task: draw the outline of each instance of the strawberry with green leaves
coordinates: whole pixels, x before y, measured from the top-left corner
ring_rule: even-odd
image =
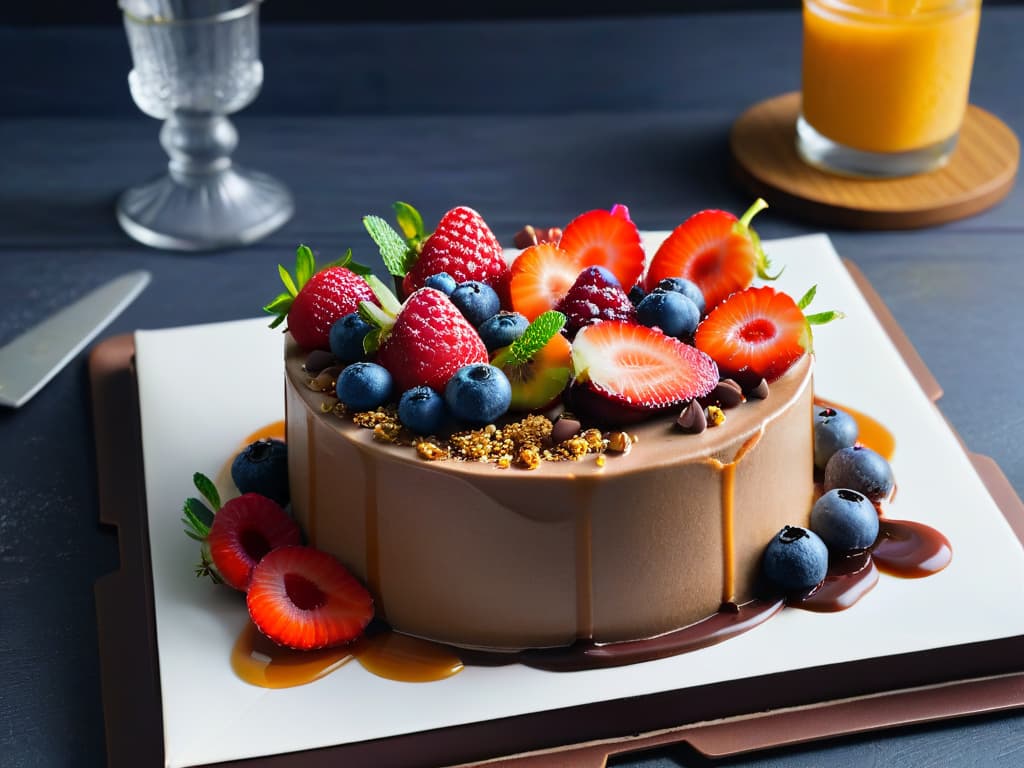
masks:
[[[402,295],[407,297],[423,286],[427,277],[444,272],[450,275],[456,282],[478,281],[491,285],[506,304],[508,267],[500,243],[479,213],[465,206],[458,206],[446,212],[432,233],[425,233],[422,217],[416,209],[406,203],[396,202],[394,206],[401,235],[384,220],[376,216],[364,216],[364,226],[380,249],[385,268],[400,282]]]
[[[208,576],[216,583],[224,583],[239,591],[246,591],[254,567],[268,553],[278,547],[301,543],[301,532],[297,524],[275,501],[255,493],[243,494],[221,505],[219,493],[213,483],[202,473],[194,473],[193,483],[207,503],[193,497],[187,498],[182,509],[186,535],[201,543],[201,560],[196,569],[197,577]]]
[[[730,294],[748,287],[756,276],[766,280],[774,279],[779,276],[769,274],[771,266],[764,252],[757,234],[750,225],[753,217],[768,205],[764,200],[758,199],[739,219],[730,212],[711,209],[698,212],[679,225],[659,247],[652,259],[644,280],[644,288],[649,293],[665,278],[684,278],[696,284],[704,295],[707,309],[711,309]]]
[[[377,301],[364,276],[372,273],[369,268],[352,261],[350,248],[340,260],[317,269],[312,251],[306,245],[300,245],[297,250],[294,277],[280,264],[279,273],[286,289],[263,308],[266,313],[276,316],[270,327],[275,328],[287,319],[287,328],[299,346],[310,350],[315,349],[330,350],[329,333],[332,325],[340,318],[356,311],[360,302],[365,301],[373,303]]]
[[[449,380],[459,368],[474,363],[488,363],[488,350],[476,330],[443,292],[427,287],[416,290],[402,304],[377,278],[370,276],[368,280],[380,303],[362,302],[359,307],[360,316],[374,328],[363,341],[367,353],[375,355],[376,362],[388,370],[394,381],[396,391],[403,392],[416,386],[425,385],[442,394]]]
[[[844,316],[840,312],[830,311],[807,315],[803,314],[817,292],[814,286],[797,302],[788,294],[767,286],[750,288],[734,293],[713,309],[697,328],[694,341],[696,346],[715,360],[723,377],[732,378],[745,385],[753,386],[762,378],[769,382],[776,380],[806,353],[812,351],[812,326],[824,324]]]

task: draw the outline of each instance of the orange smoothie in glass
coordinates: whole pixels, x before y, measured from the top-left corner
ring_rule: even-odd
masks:
[[[877,153],[909,152],[939,144],[957,135],[966,109],[980,13],[980,0],[804,0],[802,114],[807,123],[827,139],[855,150]]]

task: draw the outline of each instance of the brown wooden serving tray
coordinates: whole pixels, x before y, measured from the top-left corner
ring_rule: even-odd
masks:
[[[323,768],[340,765],[402,766],[512,765],[518,768],[600,768],[610,757],[685,742],[709,758],[890,727],[1024,706],[1024,636],[1003,639],[762,676],[337,746],[216,764],[225,768]],[[163,730],[137,389],[133,365],[134,337],[123,334],[96,345],[89,358],[97,455],[100,522],[118,527],[121,569],[98,580],[95,587],[108,761],[110,768],[154,768],[164,765]],[[863,274],[849,261],[845,265],[930,399],[939,399],[942,390]],[[996,464],[988,458],[969,453],[978,472],[1018,537],[1024,542],[1024,505]]]

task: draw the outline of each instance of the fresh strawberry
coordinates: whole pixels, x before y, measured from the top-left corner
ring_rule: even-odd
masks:
[[[563,298],[558,302],[556,309],[566,316],[565,333],[571,340],[582,326],[609,320],[631,320],[635,317],[636,309],[613,275],[605,267],[591,266],[583,270]]]
[[[765,255],[756,232],[749,226],[753,217],[768,205],[759,198],[739,219],[729,212],[718,210],[706,210],[696,213],[677,227],[662,244],[652,259],[644,281],[644,289],[650,293],[663,278],[681,277],[695,282],[704,295],[707,309],[711,309],[731,293],[748,287],[756,276],[766,279],[775,279],[769,273],[770,263]]]
[[[279,272],[286,290],[265,306],[263,311],[276,316],[270,327],[276,327],[287,319],[287,329],[302,348],[329,350],[329,331],[334,322],[346,315],[356,311],[361,300],[376,303],[376,298],[362,275],[369,273],[369,269],[351,261],[351,250],[340,260],[317,270],[313,253],[307,246],[301,245],[297,252],[294,278],[283,266],[279,266]]]
[[[347,643],[358,637],[372,618],[374,612],[373,599],[365,587],[332,555],[306,546],[285,546],[274,550],[265,556],[253,571],[247,597],[247,605],[251,619],[260,631],[279,645],[296,649],[307,650],[330,647]]]
[[[301,543],[301,533],[297,524],[276,502],[260,494],[248,493],[227,501],[216,513],[208,535],[209,553],[218,574],[230,586],[241,591],[247,590],[253,568],[269,552],[280,546]]]
[[[446,272],[459,283],[473,280],[488,283],[503,299],[507,294],[508,265],[504,259],[502,246],[479,213],[465,206],[459,206],[446,212],[432,234],[423,242],[418,256],[404,277],[402,287],[405,296],[422,287],[425,279],[435,274]]]
[[[804,354],[812,349],[811,325],[823,324],[843,315],[837,312],[827,312],[805,316],[803,310],[814,297],[814,287],[797,302],[789,294],[766,287],[753,287],[734,293],[714,308],[698,327],[695,336],[695,345],[715,360],[723,377],[732,378],[746,385],[756,384],[762,377],[769,382],[776,380]]]
[[[528,248],[521,252],[512,264],[509,279],[510,300],[512,308],[532,321],[544,312],[552,309],[570,288],[583,267],[578,257],[571,255],[557,246],[549,243],[543,243]]]
[[[637,227],[629,218],[628,208],[617,204],[612,211],[595,210],[584,213],[572,220],[565,228],[558,246],[577,259],[581,269],[590,266],[603,266],[616,276],[621,286],[628,288],[634,285],[643,272],[645,256]]]
[[[584,417],[609,426],[639,421],[707,394],[717,385],[719,378],[715,362],[702,352],[654,329],[633,323],[613,320],[586,326],[579,331],[572,345],[572,359],[575,378],[571,393],[571,408]]]
[[[381,298],[382,308],[365,303],[360,306],[360,314],[377,328],[370,335],[370,349],[376,348],[376,361],[392,374],[397,392],[403,392],[416,386],[427,385],[442,394],[448,381],[460,367],[473,363],[488,363],[488,351],[476,330],[443,292],[428,287],[416,290],[402,305],[374,278],[374,289]]]

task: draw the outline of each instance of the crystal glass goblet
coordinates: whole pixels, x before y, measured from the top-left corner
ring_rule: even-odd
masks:
[[[119,0],[134,65],[127,79],[133,100],[145,114],[164,121],[159,140],[170,158],[167,175],[123,192],[116,205],[118,223],[133,238],[152,247],[191,251],[209,250],[254,242],[280,227],[292,216],[294,205],[287,187],[268,175],[239,167],[230,158],[238,142],[238,133],[227,116],[247,106],[257,95],[264,80],[258,45],[258,15],[260,0]]]

